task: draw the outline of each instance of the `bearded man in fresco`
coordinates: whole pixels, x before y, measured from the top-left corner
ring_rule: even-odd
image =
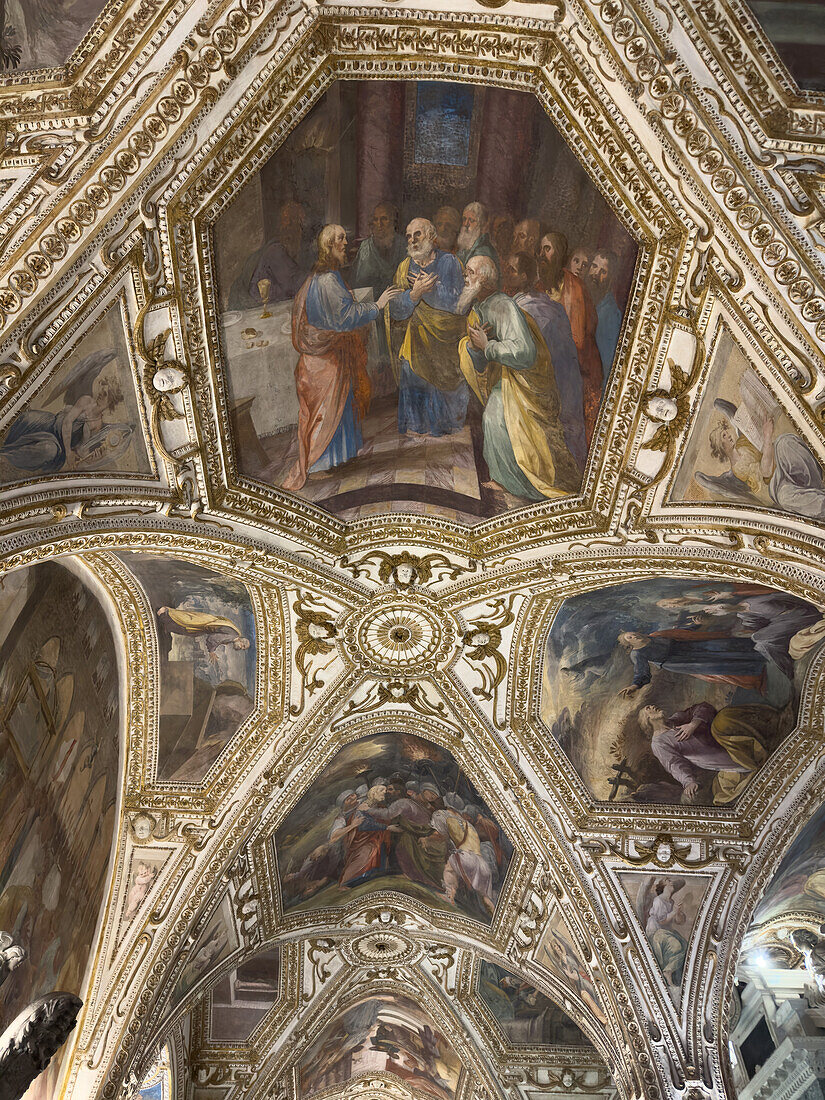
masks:
[[[489,235],[489,230],[491,221],[489,211],[484,204],[475,201],[467,204],[462,212],[462,226],[457,240],[459,258],[465,266],[469,260],[477,256],[485,256],[491,259],[499,271],[499,259]]]
[[[171,650],[171,636],[175,634],[190,637],[198,637],[203,639],[211,663],[217,663],[219,648],[230,645],[235,650],[246,650],[250,648],[250,640],[242,635],[240,630],[231,620],[203,611],[163,606],[157,609],[158,623],[163,626],[169,637],[167,655]]]
[[[397,208],[389,202],[381,202],[374,209],[371,224],[371,234],[361,242],[352,272],[352,282],[355,287],[372,287],[375,299],[392,283],[394,274],[406,251],[404,238],[395,230],[398,214]]]
[[[534,320],[498,289],[498,275],[490,258],[477,256],[469,261],[466,271],[466,290],[460,301],[461,308],[474,307],[468,319],[468,334],[460,345],[461,369],[483,406],[484,457],[494,481],[515,496],[534,501],[555,498],[578,490],[581,475],[565,442],[559,414],[559,395],[549,351]]]
[[[538,261],[540,285],[552,300],[561,302],[569,319],[574,342],[576,346],[583,384],[585,426],[588,445],[592,438],[602,394],[603,368],[596,340],[597,316],[590,294],[582,279],[565,268],[569,250],[567,239],[562,233],[551,231],[542,236]]]
[[[375,783],[368,791],[364,802],[359,805],[344,828],[330,833],[330,840],[342,842],[344,847],[344,863],[338,885],[351,888],[387,872],[388,865],[389,843],[386,826],[373,817],[371,811],[384,805],[386,797],[386,786]]]
[[[407,322],[398,356],[399,380],[398,433],[439,436],[460,431],[464,425],[470,393],[458,366],[458,344],[466,328],[457,304],[464,286],[462,266],[457,257],[436,247],[437,229],[428,219],[416,218],[408,225],[406,233],[408,256],[398,267],[395,277],[396,292],[388,307],[387,324],[389,332],[392,319]]]
[[[440,853],[424,846],[421,841],[434,835],[430,822],[432,811],[426,807],[426,799],[415,799],[407,789],[402,776],[396,774],[387,781],[387,807],[370,808],[370,816],[373,821],[386,824],[391,844],[390,873],[399,872],[411,881],[437,887],[440,883],[447,852]]]
[[[300,202],[288,201],[282,205],[279,215],[279,227],[277,235],[249,256],[240,275],[232,285],[228,305],[230,309],[246,309],[260,305],[262,301],[277,302],[293,297],[309,267],[305,254],[303,233],[305,220],[305,210]]]
[[[763,741],[763,731],[769,723],[774,709],[763,705],[729,706],[717,711],[710,703],[702,702],[668,716],[654,703],[641,708],[638,716],[640,728],[651,740],[651,751],[660,763],[682,787],[682,803],[692,804],[700,795],[705,778],[713,775],[712,792],[714,803],[725,803],[734,800],[769,755]]]
[[[445,205],[440,207],[433,216],[432,220],[437,232],[436,245],[442,251],[455,253],[458,235],[461,228],[461,213],[454,207]]]
[[[368,409],[370,397],[370,381],[367,373],[366,328],[402,291],[391,287],[385,290],[375,303],[358,303],[341,275],[341,269],[347,262],[347,232],[339,225],[330,224],[323,227],[318,238],[318,260],[310,277],[303,283],[294,300],[292,315],[292,341],[300,356],[294,372],[299,403],[298,438],[298,459],[282,484],[287,490],[300,490],[309,474],[333,468],[355,457],[363,445],[361,423]]]
[[[511,253],[526,253],[533,257],[537,256],[541,232],[541,225],[538,219],[526,218],[515,225],[511,249]]]

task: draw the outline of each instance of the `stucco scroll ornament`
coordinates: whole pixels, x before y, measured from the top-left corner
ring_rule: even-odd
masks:
[[[444,554],[433,553],[420,557],[406,551],[392,555],[380,550],[374,550],[355,561],[350,561],[345,555],[340,561],[341,566],[350,571],[355,579],[370,573],[365,567],[367,563],[378,566],[377,575],[381,583],[385,585],[392,584],[401,589],[408,589],[418,585],[426,585],[432,580],[455,579],[465,572],[474,572],[478,565],[473,559],[467,567],[450,561]]]
[[[533,874],[527,896],[520,907],[512,941],[508,950],[517,957],[523,957],[532,951],[541,934],[550,910],[550,896],[553,885],[552,879],[546,869],[538,865]]]
[[[373,712],[385,706],[390,707],[402,704],[408,705],[416,712],[425,716],[445,718],[447,713],[443,701],[433,702],[427,695],[423,687],[417,683],[411,683],[403,679],[393,679],[388,681],[373,683],[362,700],[350,700],[344,712],[343,718],[333,724],[332,729],[339,727],[345,719]]]
[[[805,967],[820,995],[825,996],[825,939],[821,935],[825,930],[825,924],[819,927],[820,936],[807,929],[796,929],[791,932],[790,937],[792,943],[803,955]]]
[[[635,855],[630,854],[629,841],[626,850],[612,842],[608,843],[601,840],[590,841],[582,846],[595,853],[616,855],[625,863],[635,867],[645,867],[651,865],[664,869],[676,866],[690,870],[700,869],[724,860],[735,873],[743,874],[747,865],[747,859],[744,853],[729,846],[720,847],[715,845],[710,846],[703,856],[691,857],[692,844],[677,844],[670,834],[662,833],[655,836],[648,845],[636,839],[634,843]]]
[[[507,673],[507,661],[500,651],[502,640],[502,630],[514,622],[515,616],[512,610],[516,595],[512,594],[507,599],[503,598],[491,602],[486,605],[491,612],[488,618],[471,621],[462,638],[466,658],[480,665],[479,671],[482,683],[472,689],[473,695],[493,703],[493,720],[496,728],[503,730],[505,723],[497,718],[498,700],[498,690]]]
[[[25,960],[27,953],[23,947],[14,943],[13,935],[0,930],[0,987],[12,972]]]
[[[309,988],[303,991],[303,1001],[308,1002],[313,999],[318,989],[325,983],[332,973],[332,968],[329,963],[330,958],[336,954],[336,941],[329,938],[312,938],[307,941],[307,961],[311,967],[311,971],[309,975]]]
[[[32,1002],[13,1022],[0,1037],[0,1100],[20,1100],[32,1082],[48,1065],[54,1055],[65,1042],[75,1026],[82,1002],[76,995],[65,992],[53,992]]]
[[[426,949],[426,957],[431,967],[434,978],[438,981],[449,997],[455,997],[457,988],[455,975],[457,948],[448,944],[438,943],[429,943]]]
[[[825,225],[825,163],[820,159],[809,157],[803,157],[793,161],[787,159],[784,165],[779,168],[779,176],[795,185],[788,196],[779,191],[787,208],[798,217],[803,218],[809,233],[818,232],[821,239]],[[794,190],[802,193],[794,196]],[[822,244],[818,242],[817,247],[822,248]]]
[[[233,869],[232,877],[235,889],[233,900],[235,914],[246,945],[251,947],[261,942],[260,899],[258,885],[246,853],[242,853]]]
[[[307,698],[326,684],[319,674],[333,661],[334,656],[317,668],[311,668],[311,659],[333,653],[335,649],[334,638],[338,635],[333,612],[304,593],[292,605],[297,617],[295,628],[298,644],[295,654],[295,665],[301,679],[301,692],[299,702],[291,705],[290,712],[295,717],[303,711]]]

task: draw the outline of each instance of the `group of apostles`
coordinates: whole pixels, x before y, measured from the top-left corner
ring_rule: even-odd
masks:
[[[519,498],[536,501],[577,492],[607,373],[613,361],[623,317],[613,292],[616,258],[610,251],[570,250],[566,236],[529,217],[516,224],[506,215],[492,217],[483,203],[470,201],[462,212],[444,205],[430,218],[412,218],[403,237],[396,229],[397,209],[385,201],[375,207],[370,232],[351,261],[344,227],[330,223],[321,229],[310,275],[301,253],[301,206],[287,202],[281,212],[281,236],[258,252],[242,277],[241,293],[253,301],[293,298],[292,338],[297,351],[296,384],[299,403],[298,458],[284,480],[284,488],[300,490],[309,474],[333,468],[355,457],[364,446],[362,426],[372,394],[366,352],[368,326],[375,324],[382,353],[398,387],[398,432],[405,435],[442,436],[463,430],[473,394],[482,403],[483,453],[491,481]],[[372,302],[351,290],[372,290]]]
[[[342,887],[353,888],[383,875],[401,875],[409,881],[434,890],[453,906],[460,894],[473,896],[485,911],[492,913],[506,866],[499,826],[477,806],[467,802],[455,791],[443,791],[435,781],[414,779],[397,772],[387,778],[375,777],[370,784],[339,792],[325,841],[310,852],[297,870],[282,875],[286,904],[310,896],[333,881]]]

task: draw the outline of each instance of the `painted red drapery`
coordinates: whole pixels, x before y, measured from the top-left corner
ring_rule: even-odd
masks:
[[[364,330],[338,332],[319,329],[309,323],[306,314],[306,298],[313,276],[309,276],[301,287],[293,302],[292,323],[293,346],[301,354],[294,372],[299,403],[298,440],[298,458],[282,485],[289,490],[298,490],[305,484],[308,470],[323,454],[329,445],[340,422],[351,387],[356,418],[362,420],[369,406],[370,394],[370,381],[366,370],[367,356]]]

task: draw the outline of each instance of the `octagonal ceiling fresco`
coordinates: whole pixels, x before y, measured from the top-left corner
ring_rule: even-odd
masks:
[[[455,516],[469,523],[529,503],[577,493],[600,403],[616,352],[638,249],[536,100],[527,93],[451,82],[339,82],[332,87],[219,218],[215,230],[225,360],[238,469],[245,475],[295,493],[348,520],[389,509]]]
[[[792,596],[753,584],[656,578],[629,582],[566,599],[554,617],[547,645],[544,669],[543,717],[594,797],[603,800],[724,805],[735,799],[796,723],[802,686],[811,658],[823,639],[823,614],[816,606]]]
[[[513,854],[512,846],[491,812],[450,754],[432,743],[407,734],[386,734],[359,740],[345,747],[318,777],[278,829],[274,838],[279,866],[284,911],[341,905],[379,889],[400,891],[431,906],[461,913],[489,924]]]
[[[106,5],[106,0],[5,0],[2,10],[5,16],[0,51],[0,78],[4,70],[25,70],[59,66],[66,62],[81,40]]]

